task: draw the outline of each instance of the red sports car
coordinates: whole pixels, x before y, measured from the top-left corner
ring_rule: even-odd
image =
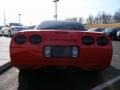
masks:
[[[110,66],[111,61],[112,57],[112,43],[109,37],[105,35],[100,33],[86,32],[84,26],[77,22],[59,21],[44,21],[46,22],[42,22],[40,25],[36,26],[34,30],[27,30],[21,31],[15,34],[12,39],[10,45],[10,51],[11,61],[13,65],[21,70],[22,68],[23,70],[25,69],[29,70],[34,69],[48,68],[53,67],[57,68],[61,67],[66,68],[78,68],[84,70],[103,70]]]

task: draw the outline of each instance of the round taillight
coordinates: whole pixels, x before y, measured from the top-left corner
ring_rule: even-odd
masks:
[[[97,38],[97,44],[101,46],[104,46],[108,44],[109,42],[108,38],[104,37],[105,36],[101,36]]]
[[[29,40],[31,42],[29,43],[35,44],[39,44],[42,40],[41,36],[39,35],[32,35]]]
[[[94,38],[90,36],[84,36],[82,39],[82,43],[85,45],[92,45],[94,42]]]
[[[24,44],[27,40],[25,36],[23,35],[17,35],[14,40],[16,40],[14,41],[18,44]]]

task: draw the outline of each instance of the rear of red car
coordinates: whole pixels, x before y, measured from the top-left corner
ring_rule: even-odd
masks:
[[[93,33],[85,32],[70,30],[65,31],[63,30],[40,30],[38,31],[30,31],[20,32],[13,36],[10,46],[10,51],[11,61],[14,66],[20,69],[38,69],[46,67],[68,67],[66,68],[72,67],[79,68],[85,70],[101,70],[105,69],[110,65],[112,57],[112,44],[110,38],[105,35],[98,33]]]

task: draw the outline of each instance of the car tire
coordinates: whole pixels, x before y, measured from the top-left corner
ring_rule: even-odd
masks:
[[[26,72],[22,70],[19,71],[18,80],[18,90],[29,90],[28,87],[28,81]]]
[[[118,38],[118,41],[120,41],[120,38]]]
[[[3,30],[2,32],[2,36],[5,36]]]
[[[113,36],[110,37],[112,38],[110,39],[115,40],[115,37]]]
[[[120,36],[119,37],[118,35],[117,40],[120,41]]]
[[[11,37],[11,31],[8,32],[8,37]]]
[[[38,86],[40,86],[39,83],[40,85],[39,80],[40,82],[42,81],[38,78],[41,77],[42,74],[42,76],[45,75],[40,72],[42,71],[36,70],[26,70],[20,69],[18,77],[18,90],[41,90],[37,88],[42,88]]]

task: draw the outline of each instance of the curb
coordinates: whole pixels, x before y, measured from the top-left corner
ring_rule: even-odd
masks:
[[[9,62],[1,66],[0,67],[0,74],[4,73],[5,71],[12,67],[11,63]]]

